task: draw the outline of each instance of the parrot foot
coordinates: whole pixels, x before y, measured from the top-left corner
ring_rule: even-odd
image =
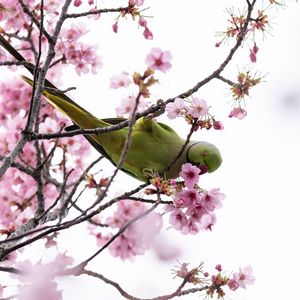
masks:
[[[153,119],[163,114],[165,111],[166,104],[165,103],[162,99],[158,99],[160,100],[157,100],[157,104],[155,104],[159,107],[158,110],[151,114],[145,117],[147,119]]]

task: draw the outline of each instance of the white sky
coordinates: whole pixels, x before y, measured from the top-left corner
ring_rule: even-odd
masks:
[[[223,131],[196,132],[195,139],[203,139],[214,143],[220,148],[224,162],[220,170],[201,179],[205,188],[218,187],[226,194],[223,208],[217,212],[218,221],[212,232],[200,233],[196,236],[184,236],[172,230],[163,233],[163,240],[169,241],[171,247],[182,247],[182,254],[178,260],[196,266],[203,260],[208,270],[220,262],[227,271],[236,271],[240,265],[252,264],[257,282],[245,291],[229,292],[225,299],[246,300],[260,299],[269,300],[294,299],[298,284],[299,258],[299,223],[298,214],[300,198],[298,192],[300,161],[300,130],[300,5],[292,1],[287,1],[289,8],[270,11],[274,16],[271,34],[266,34],[264,41],[258,36],[258,61],[251,69],[267,75],[265,82],[252,90],[250,99],[246,99],[248,117],[241,121],[227,118],[231,105],[228,88],[222,83],[215,81],[195,94],[207,100],[218,118],[226,125]],[[101,118],[114,115],[114,108],[127,93],[109,90],[109,76],[124,71],[143,71],[145,56],[152,47],[160,47],[164,50],[171,50],[173,57],[173,69],[160,79],[161,85],[154,89],[154,99],[166,99],[187,90],[217,67],[229,51],[229,46],[213,47],[216,41],[215,32],[226,28],[226,15],[223,8],[239,5],[245,1],[202,1],[146,0],[145,5],[151,8],[145,12],[155,17],[147,21],[155,37],[153,41],[145,41],[140,30],[131,20],[119,22],[119,32],[116,36],[111,29],[113,17],[103,15],[98,22],[92,22],[90,41],[99,44],[99,52],[103,55],[104,67],[96,76],[88,75],[72,81],[73,71],[68,71],[64,81],[67,86],[77,85],[77,89],[73,94],[74,99]],[[91,263],[90,268],[118,282],[129,292],[138,297],[145,298],[171,292],[178,286],[180,280],[173,280],[170,269],[177,265],[177,261],[161,262],[150,252],[132,262],[123,263],[106,252]],[[113,288],[99,281],[81,278],[64,279],[61,286],[65,286],[64,299],[97,299],[114,300],[123,299]],[[73,238],[66,235],[62,244],[69,253],[83,259],[97,248],[95,244],[78,228],[73,231]],[[249,46],[245,45],[223,75],[235,81],[237,70],[248,64]],[[161,120],[169,124],[184,136],[189,129],[182,120],[170,121],[162,116]],[[116,187],[126,189],[129,185],[134,187],[136,183],[125,174],[117,178]],[[109,7],[113,1],[106,0],[98,4]],[[42,255],[42,250],[36,250],[36,255]],[[195,294],[184,299],[196,299]]]

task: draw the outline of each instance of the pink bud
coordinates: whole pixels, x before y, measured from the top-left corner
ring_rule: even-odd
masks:
[[[80,0],[75,0],[74,3],[74,4],[75,7],[79,7],[82,3],[82,1]]]
[[[112,28],[115,33],[119,32],[118,31],[118,23],[117,22],[113,24]]]
[[[138,23],[139,23],[140,26],[145,27],[147,24],[147,22],[144,18],[140,18]]]
[[[148,40],[152,40],[153,38],[153,34],[146,25],[144,32],[143,33],[144,37]]]
[[[215,121],[214,119],[213,124],[213,128],[216,130],[223,130],[224,128],[223,123],[222,125],[221,121]]]
[[[220,272],[222,271],[222,265],[221,264],[217,264],[215,267],[216,270]]]

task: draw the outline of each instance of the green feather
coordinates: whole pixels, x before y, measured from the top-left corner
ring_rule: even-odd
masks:
[[[218,150],[212,145],[205,142],[198,143],[190,142],[177,161],[166,171],[167,168],[182,149],[184,142],[173,129],[166,125],[145,117],[137,120],[132,129],[131,142],[122,169],[126,173],[141,181],[147,181],[152,174],[157,173],[168,178],[177,178],[181,169],[182,164],[190,162],[199,166],[204,165],[206,171],[213,171],[221,164],[221,158]],[[61,93],[55,93],[46,86],[43,95],[47,98],[48,102],[68,116],[72,120],[75,125],[67,128],[67,130],[79,128],[88,129],[101,128],[117,124],[125,120],[124,118],[115,118],[99,119],[87,111],[72,100],[67,96]],[[118,163],[127,137],[128,126],[119,130],[95,135],[85,136],[92,146],[115,165]],[[23,76],[24,80],[31,85],[33,84],[32,80]],[[211,157],[211,153],[218,154]],[[211,169],[209,165],[214,166]]]

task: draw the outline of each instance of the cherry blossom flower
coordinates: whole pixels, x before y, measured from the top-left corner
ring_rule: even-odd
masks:
[[[144,1],[145,0],[129,0],[129,4],[139,6],[143,5]]]
[[[247,115],[247,111],[244,109],[240,107],[235,107],[237,108],[232,108],[234,109],[230,112],[229,116],[230,118],[234,117],[240,120],[246,117]]]
[[[197,183],[199,179],[200,169],[190,163],[185,163],[187,164],[183,164],[182,167],[181,171],[179,174],[185,181],[185,186],[189,188],[191,188]]]
[[[238,282],[239,286],[245,289],[246,287],[246,285],[250,285],[254,284],[255,280],[255,278],[252,274],[252,267],[248,265],[249,266],[243,267],[245,268],[240,268],[238,273],[234,273],[233,276],[234,279]]]
[[[192,99],[191,105],[188,109],[188,113],[193,117],[195,118],[199,118],[206,115],[208,113],[208,109],[207,102],[203,99],[199,99],[195,97],[195,98]]]
[[[174,209],[170,215],[169,218],[169,222],[172,226],[173,228],[177,230],[181,230],[186,226],[187,222],[187,218],[186,216],[181,209]]]
[[[217,208],[219,208],[222,206],[221,202],[225,197],[225,195],[219,192],[221,190],[214,188],[209,191],[205,193],[204,192],[204,197],[202,197],[202,199],[201,203],[207,210],[212,212],[213,211]]]
[[[159,48],[152,48],[151,52],[147,55],[146,59],[146,63],[149,67],[150,68],[155,70],[159,70],[163,72],[165,72],[172,67],[170,62],[172,59],[171,53],[168,51],[163,51]]]
[[[180,98],[176,98],[174,101],[174,102],[169,103],[166,105],[167,117],[171,119],[175,119],[177,117],[181,115],[182,111],[182,110],[185,106],[184,100]]]
[[[186,263],[182,263],[178,271],[176,271],[176,275],[181,278],[185,278],[189,271],[187,267],[190,264]]]
[[[239,284],[236,280],[231,278],[231,279],[228,280],[227,284],[230,289],[230,290],[234,291],[239,288]]]
[[[160,231],[162,226],[162,219],[161,215],[155,212],[152,212],[131,225],[128,229],[113,242],[109,247],[110,252],[114,256],[120,257],[122,259],[132,259],[134,256],[143,254],[152,244],[155,238]],[[144,212],[146,208],[145,204],[137,202],[133,202],[128,200],[123,200],[118,203],[118,208],[114,215],[107,218],[107,224],[113,228],[120,228],[137,216]]]
[[[122,88],[120,87],[125,87],[125,88],[129,87],[130,83],[130,78],[128,73],[124,72],[118,75],[113,75],[110,79],[110,88],[115,89]]]
[[[214,213],[210,213],[208,214],[204,214],[201,218],[201,226],[203,230],[212,230],[212,226],[215,225],[216,221],[216,215]]]
[[[201,198],[200,199],[200,194],[197,189],[190,188],[187,190],[183,190],[179,195],[179,196],[182,200],[183,201],[185,206],[188,207],[195,207],[199,202]]]
[[[121,106],[116,107],[115,111],[118,116],[130,116],[132,113],[135,107],[136,103],[136,98],[133,96],[129,96],[128,98],[122,99],[121,104]],[[138,110],[136,111],[142,111],[146,108],[148,104],[145,99],[145,98],[141,96],[139,99]]]
[[[213,128],[217,130],[223,130],[224,128],[224,127],[221,121],[217,121],[213,120]]]

